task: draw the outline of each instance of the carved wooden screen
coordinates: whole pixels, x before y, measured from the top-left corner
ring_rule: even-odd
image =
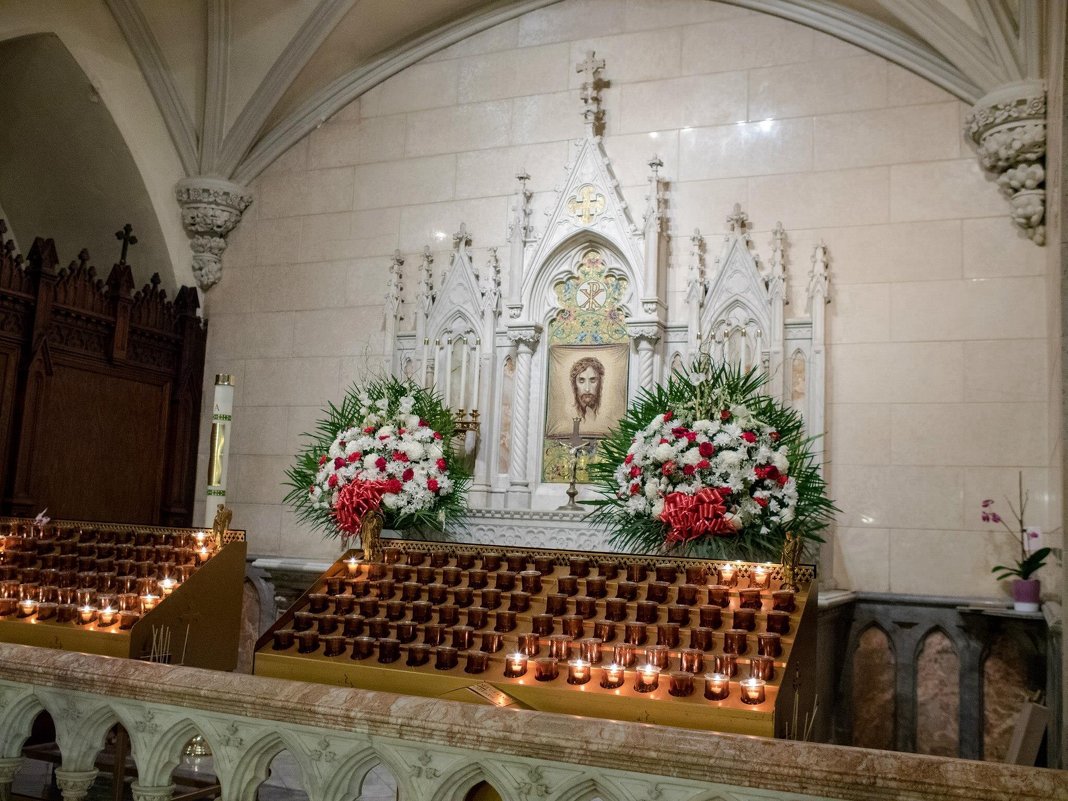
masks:
[[[206,329],[197,312],[199,301],[195,290],[184,286],[171,303],[156,277],[136,294],[129,264],[115,264],[106,281],[98,278],[85,252],[65,270],[58,270],[53,240],[36,239],[25,261],[5,242],[0,257],[0,484],[3,488],[2,514],[31,515],[47,507],[53,517],[176,525],[191,524],[195,486],[195,469]]]

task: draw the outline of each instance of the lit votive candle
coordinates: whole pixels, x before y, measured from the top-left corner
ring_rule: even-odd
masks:
[[[641,665],[637,670],[634,688],[638,693],[646,693],[651,692],[657,689],[659,681],[660,668],[655,665],[649,664]]]
[[[169,596],[176,588],[178,586],[178,582],[174,579],[169,577],[159,580],[159,586],[162,596]]]
[[[719,701],[726,699],[729,695],[730,682],[728,675],[721,673],[705,674],[705,685],[704,694],[706,699]]]
[[[111,626],[115,622],[116,612],[111,606],[107,606],[99,611],[98,618],[98,622],[101,627]]]
[[[731,564],[727,564],[720,567],[718,571],[721,584],[728,586],[733,586],[736,580],[736,576],[737,570],[735,565]]]
[[[527,671],[528,658],[526,654],[520,652],[516,652],[508,655],[505,660],[504,676],[508,678],[517,678],[523,676]]]
[[[201,564],[205,563],[209,559],[210,555],[209,549],[205,546],[201,546],[197,551],[197,555],[198,563]]]
[[[153,594],[147,594],[140,597],[141,603],[142,613],[146,614],[154,609],[158,605],[160,598]]]
[[[750,678],[743,681],[739,684],[742,702],[751,705],[758,705],[762,703],[766,700],[766,681],[756,678]]]
[[[589,662],[583,659],[575,659],[568,662],[568,684],[577,685],[582,685],[588,683],[591,677],[591,666]]]
[[[766,587],[772,568],[768,565],[758,565],[753,568],[751,576],[751,586],[762,588]]]
[[[345,561],[346,570],[349,576],[356,576],[360,571],[360,564],[354,555]]]
[[[30,599],[24,599],[19,602],[19,614],[23,617],[28,617],[34,614],[37,608],[37,601]]]
[[[601,687],[609,689],[619,688],[623,685],[625,678],[625,673],[623,665],[612,663],[602,668],[602,676],[600,684]]]
[[[86,605],[78,608],[78,619],[83,624],[88,624],[94,619],[96,612],[95,608]]]
[[[199,531],[194,534],[194,536],[196,543],[196,547],[199,548],[203,547],[205,544],[207,536],[206,532]]]

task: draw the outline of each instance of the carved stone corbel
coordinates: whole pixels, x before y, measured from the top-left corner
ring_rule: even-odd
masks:
[[[176,186],[176,197],[182,209],[182,221],[190,237],[190,245],[193,256],[193,272],[198,286],[205,292],[221,280],[222,266],[222,255],[226,247],[226,238],[238,223],[252,201],[252,194],[242,186],[218,178],[195,177],[181,180]]]
[[[980,162],[984,169],[997,175],[997,184],[1010,203],[1012,221],[1038,245],[1045,245],[1045,182],[1044,162],[1046,151],[1046,96],[1044,83],[1040,81],[1027,81],[1004,86],[990,93],[975,104],[965,120],[966,132],[976,145]]]

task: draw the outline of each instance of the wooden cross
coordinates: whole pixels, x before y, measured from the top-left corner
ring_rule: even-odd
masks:
[[[123,229],[115,233],[116,239],[122,241],[122,248],[120,258],[120,263],[125,264],[126,262],[129,246],[137,244],[138,240],[136,236],[132,235],[133,225],[129,223],[124,225]]]
[[[567,207],[569,212],[574,215],[580,217],[583,225],[589,225],[595,217],[605,210],[605,199],[603,195],[598,194],[592,186],[586,185],[581,188],[577,194],[568,201]]]

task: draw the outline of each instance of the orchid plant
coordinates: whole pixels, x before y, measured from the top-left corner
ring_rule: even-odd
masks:
[[[1015,530],[993,507],[996,502],[992,499],[984,499],[981,503],[981,518],[983,522],[999,524],[1018,540],[1020,551],[1020,559],[1016,561],[1015,567],[1002,565],[995,566],[992,570],[998,580],[1015,577],[1021,580],[1028,580],[1035,573],[1044,566],[1052,550],[1047,546],[1035,550],[1031,550],[1031,540],[1038,538],[1038,533],[1033,529],[1029,529],[1024,523],[1029,494],[1023,490],[1022,471],[1019,475],[1018,500],[1016,505],[1006,497],[1006,501],[1015,524]]]

